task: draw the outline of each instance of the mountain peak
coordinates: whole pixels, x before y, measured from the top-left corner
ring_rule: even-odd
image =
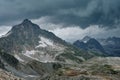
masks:
[[[27,23],[25,22],[29,23],[27,22],[31,23],[32,22],[28,19],[25,19],[24,18],[23,23]]]
[[[22,23],[23,24],[33,23],[28,19],[24,19]]]
[[[33,32],[40,30],[40,27],[37,25],[33,23],[28,19],[25,19],[22,21],[23,22],[17,25],[13,26],[12,31],[19,31],[17,32],[21,31],[19,32],[23,31],[21,32],[26,31],[30,31],[28,32],[33,31],[35,31]]]
[[[13,36],[21,39],[18,40],[24,39],[25,37],[25,39],[29,37],[33,37],[32,38],[35,36],[39,37],[37,36],[39,35],[41,31],[40,27],[36,24],[32,23],[30,20],[26,19],[22,21],[23,22],[19,24],[12,27],[12,28],[5,36],[5,37],[9,36]]]
[[[91,37],[87,36],[86,36],[82,39],[91,39]]]
[[[87,41],[88,41],[92,38],[88,36],[86,36],[81,40],[85,43],[87,43]]]

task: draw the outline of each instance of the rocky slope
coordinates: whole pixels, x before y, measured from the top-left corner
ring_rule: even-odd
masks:
[[[23,79],[13,75],[11,72],[8,72],[4,70],[0,69],[0,80],[26,80],[24,79]]]
[[[79,65],[70,65],[66,66],[63,68],[59,68],[59,70],[58,70],[53,74],[46,76],[45,76],[41,78],[36,79],[39,80],[49,80],[47,79],[52,80],[119,80],[120,78],[120,58],[118,57],[95,57],[97,58],[93,58]]]

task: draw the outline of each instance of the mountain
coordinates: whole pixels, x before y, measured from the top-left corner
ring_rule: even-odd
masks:
[[[120,72],[119,73],[120,67],[119,58],[104,58],[103,56],[103,59],[96,57],[101,55],[100,50],[102,53],[103,48],[101,46],[98,41],[93,38],[87,37],[82,40],[83,41],[79,40],[75,43],[80,46],[84,48],[80,49],[68,43],[56,36],[52,33],[48,31],[42,29],[37,25],[33,23],[30,20],[26,19],[23,22],[17,25],[13,26],[11,30],[6,34],[2,37],[0,39],[0,79],[11,80],[80,80],[105,80],[109,78],[109,79],[114,80],[114,79],[119,80],[119,76]],[[76,43],[81,43],[79,44]],[[85,50],[84,47],[86,48]]]
[[[42,47],[47,47],[47,45],[50,46],[52,46],[52,41],[49,40],[53,40],[56,44],[56,42],[64,44],[65,42],[59,38],[54,35],[53,33],[40,29],[40,27],[38,25],[34,24],[30,21],[26,19],[27,20],[25,20],[20,24],[15,26],[5,35],[0,39],[1,46],[0,47],[2,47],[5,49],[3,50],[8,51],[11,53],[16,53],[20,51],[20,49],[25,48],[23,47],[28,48],[29,45],[29,48],[37,47],[41,46]],[[44,40],[47,42],[42,42],[42,40]],[[7,46],[7,49],[5,46],[4,48],[3,45]],[[12,51],[14,50],[17,52],[11,52]],[[41,45],[38,44],[40,43]],[[35,46],[38,45],[40,46]],[[46,39],[47,38],[49,39]]]
[[[8,33],[1,38],[0,39],[0,48],[2,49],[9,54],[10,54],[14,56],[20,61],[22,62],[32,60],[30,59],[37,60],[43,62],[53,62],[58,60],[56,59],[58,59],[65,62],[69,62],[69,60],[72,61],[71,58],[67,57],[68,59],[68,61],[64,61],[66,60],[66,56],[61,55],[63,54],[67,54],[64,52],[66,52],[73,56],[73,57],[77,57],[74,54],[75,52],[71,50],[70,52],[70,48],[74,48],[69,44],[67,43],[63,40],[59,38],[52,33],[42,29],[37,25],[32,23],[30,20],[26,19],[22,22],[23,23],[13,26],[13,27]],[[81,59],[77,58],[76,59],[76,60],[81,61],[82,61]],[[69,49],[69,51],[66,50]]]
[[[118,37],[108,37],[110,38],[102,39],[98,39],[98,40],[104,48],[107,53],[109,53],[109,56],[119,56],[120,58],[120,38]]]
[[[69,65],[79,64],[85,60],[90,58],[94,56],[90,54],[85,51],[80,50],[72,45],[66,42],[55,35],[53,33],[42,29],[37,25],[31,22],[30,20],[26,19],[23,22],[17,25],[13,26],[11,30],[6,34],[0,38],[0,63],[1,63],[0,67],[5,70],[12,72],[15,75],[23,78],[28,80],[32,80],[37,77],[40,76],[44,77],[44,75],[49,75],[55,71],[59,68]]]
[[[105,51],[101,44],[95,39],[93,38],[91,38],[87,36],[85,37],[81,40],[78,40],[73,43],[73,45],[74,45],[79,48],[87,51],[93,51],[91,52],[95,53],[95,55],[105,55],[106,52]]]
[[[91,50],[91,51],[99,53],[100,51],[100,53],[104,53],[105,55],[110,56],[118,57],[119,56],[120,58],[120,38],[116,37],[111,37],[104,39],[97,39],[91,38],[88,36],[84,37],[82,40],[78,40],[73,43],[73,45],[74,45],[79,48],[85,50],[89,50],[87,51]]]

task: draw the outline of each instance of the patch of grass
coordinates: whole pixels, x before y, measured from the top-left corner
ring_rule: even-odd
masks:
[[[115,71],[112,67],[112,66],[107,64],[101,65],[96,64],[92,66],[91,65],[92,75],[101,74],[106,74],[107,75],[112,74],[113,75],[118,74],[118,71]]]

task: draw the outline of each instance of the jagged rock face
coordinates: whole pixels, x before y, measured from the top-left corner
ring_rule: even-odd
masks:
[[[73,43],[73,45],[74,45],[79,48],[84,50],[91,51],[98,53],[105,54],[107,52],[105,52],[103,47],[102,46],[96,39],[92,38],[91,38],[87,36],[88,37],[83,38],[82,40],[78,40]]]
[[[39,44],[40,38],[41,37],[47,38],[46,37],[55,41],[58,41],[63,43],[65,41],[63,41],[55,36],[55,35],[50,32],[40,29],[40,27],[38,25],[34,24],[30,21],[26,19],[27,20],[24,20],[21,24],[14,26],[13,27],[5,36],[0,39],[0,45],[1,43],[0,47],[3,48],[4,48],[4,50],[8,52],[9,51],[11,53],[17,53],[13,51],[15,51],[19,52],[23,50],[25,48],[32,49]]]
[[[4,49],[5,51],[10,53],[14,53],[14,50],[16,52],[20,52],[25,45],[26,48],[29,44],[29,48],[31,48],[37,44],[39,32],[40,30],[39,26],[36,25],[32,23],[28,20],[24,20],[21,24],[15,26],[4,36],[0,39],[0,42],[1,46],[0,47]]]

